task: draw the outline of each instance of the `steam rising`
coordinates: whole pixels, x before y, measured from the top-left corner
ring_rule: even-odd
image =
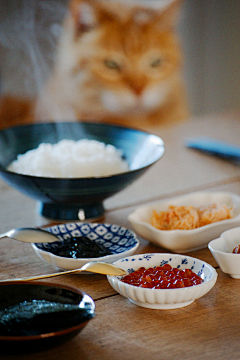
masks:
[[[53,63],[55,50],[58,38],[60,34],[62,22],[67,9],[68,0],[0,0],[0,63],[2,92],[20,93],[21,95],[34,96],[38,95],[42,85],[49,73]]]
[[[23,96],[34,97],[39,95],[43,83],[49,74],[53,64],[55,51],[58,39],[61,31],[62,25],[68,6],[68,0],[0,0],[0,93],[9,93]],[[131,4],[135,4],[155,8],[162,7],[173,0],[119,0]]]

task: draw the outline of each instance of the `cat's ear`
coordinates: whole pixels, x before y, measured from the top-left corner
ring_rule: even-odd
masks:
[[[97,21],[95,12],[92,4],[87,1],[78,1],[73,2],[74,6],[71,7],[71,13],[74,23],[75,33],[77,37],[83,33],[90,31],[94,28],[95,28]]]
[[[162,11],[159,11],[158,19],[159,21],[158,23],[160,27],[165,28],[174,28],[177,26],[181,10],[182,6],[183,0],[173,0],[170,4],[165,7]]]

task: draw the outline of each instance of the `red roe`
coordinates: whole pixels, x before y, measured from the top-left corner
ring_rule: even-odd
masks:
[[[236,254],[239,254],[240,252],[240,245],[237,245],[233,250],[232,252]]]
[[[128,284],[135,286],[152,289],[172,289],[188,287],[200,284],[204,281],[196,274],[190,269],[184,269],[172,268],[172,266],[168,264],[164,265],[146,269],[144,266],[135,271],[131,273],[124,276],[121,281]]]

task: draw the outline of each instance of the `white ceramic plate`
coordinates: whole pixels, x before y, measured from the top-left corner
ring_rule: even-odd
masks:
[[[58,268],[69,270],[77,269],[81,267],[86,263],[90,261],[101,261],[111,263],[119,259],[133,254],[137,249],[139,245],[139,241],[136,236],[135,233],[121,226],[117,225],[102,223],[87,223],[76,222],[72,223],[60,224],[45,229],[58,236],[60,241],[49,243],[38,243],[32,244],[34,250],[39,257],[46,262]],[[109,249],[112,253],[111,255],[104,256],[96,258],[70,258],[56,255],[51,252],[57,249],[58,250],[67,244],[70,238],[76,236],[85,236],[90,239],[93,243],[95,242],[104,246]]]
[[[130,273],[141,267],[149,268],[151,267],[162,266],[165,264],[170,264],[173,268],[191,269],[205,281],[201,284],[184,288],[170,289],[149,289],[130,285],[121,281],[122,276],[107,276],[109,282],[114,289],[119,293],[130,300],[133,304],[140,306],[153,309],[174,309],[184,307],[191,304],[195,300],[203,296],[210,291],[215,284],[217,279],[217,272],[212,266],[203,261],[189,256],[174,254],[165,254],[158,253],[154,254],[147,254],[135,255],[118,260],[113,263]]]
[[[238,195],[228,192],[197,192],[184,195],[137,208],[134,212],[129,215],[128,219],[136,233],[145,239],[157,245],[176,253],[185,253],[206,247],[210,241],[220,236],[221,233],[227,230],[240,225],[240,198]],[[215,203],[225,205],[229,207],[233,207],[233,218],[217,222],[191,230],[161,230],[157,229],[150,224],[150,220],[153,210],[160,211],[166,211],[169,205],[182,205],[186,206],[191,205],[195,207]]]

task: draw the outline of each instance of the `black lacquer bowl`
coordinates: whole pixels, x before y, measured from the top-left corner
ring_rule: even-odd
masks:
[[[142,175],[146,170],[163,156],[164,152],[164,143],[160,137],[139,130],[106,124],[77,122],[67,122],[63,123],[47,123],[19,126],[6,129],[0,132],[0,175],[3,180],[11,186],[28,196],[40,201],[40,214],[45,217],[60,220],[83,220],[100,218],[104,213],[103,200],[104,200],[125,188]],[[37,148],[41,142],[54,144],[63,139],[71,139],[76,141],[85,138],[100,141],[114,146],[122,152],[129,165],[130,171],[110,176],[85,178],[53,178],[41,177],[18,174],[7,170],[8,165],[17,158],[17,154],[23,154],[29,150]]]
[[[13,353],[22,351],[27,352],[38,351],[43,350],[49,347],[59,345],[77,335],[95,315],[95,304],[92,298],[84,292],[76,288],[47,282],[23,281],[10,281],[0,283],[0,343],[1,351]]]

